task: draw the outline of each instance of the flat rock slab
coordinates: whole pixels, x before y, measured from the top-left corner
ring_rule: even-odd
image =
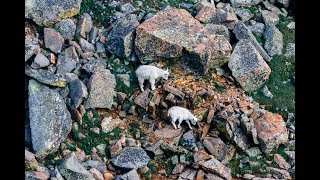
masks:
[[[216,159],[211,159],[202,163],[200,163],[200,166],[207,171],[218,175],[224,179],[231,180],[232,178],[231,173],[231,169],[225,166],[219,161]]]
[[[170,126],[169,127],[161,128],[163,129],[158,129],[154,132],[155,136],[157,136],[159,138],[172,138],[176,137],[180,135],[183,129],[182,128],[180,129],[175,129]]]
[[[146,166],[150,160],[149,156],[147,154],[142,148],[138,147],[125,147],[119,155],[112,159],[111,160],[111,161],[115,166],[126,169],[135,169],[141,167]]]
[[[221,35],[210,35],[200,22],[194,18],[190,13],[183,9],[171,8],[157,13],[151,18],[139,25],[136,30],[135,49],[140,61],[145,64],[156,60],[160,58],[173,58],[185,56],[185,58],[189,64],[195,68],[200,70],[201,73],[205,73],[209,68],[222,66],[224,64],[229,60],[232,47],[226,38]]]
[[[109,70],[105,69],[99,69],[91,76],[88,83],[89,95],[84,105],[86,109],[91,108],[111,108],[111,107],[113,103],[113,99],[116,94],[114,90],[116,85],[116,81],[114,76]]]
[[[263,59],[252,43],[247,39],[241,39],[236,45],[232,53],[231,58],[228,64],[228,66],[232,72],[232,76],[235,77],[236,81],[239,82],[242,87],[245,91],[252,91],[257,89],[262,86],[269,77],[271,70],[267,63]]]
[[[33,149],[35,150],[38,157],[43,158],[59,147],[60,143],[64,140],[71,130],[72,123],[70,114],[67,108],[63,98],[59,94],[59,93],[40,83],[35,80],[30,80],[28,90],[29,88],[29,96],[28,100],[29,104],[29,110],[30,124],[32,139]]]
[[[81,0],[72,0],[74,1],[66,0],[26,0],[25,3],[25,18],[27,18],[31,19],[36,23],[41,26],[41,25],[45,25],[46,26],[51,25],[63,19],[71,17],[77,15],[80,11]]]

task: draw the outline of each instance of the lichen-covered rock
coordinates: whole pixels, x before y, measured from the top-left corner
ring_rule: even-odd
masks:
[[[62,141],[64,140],[71,130],[71,118],[70,114],[67,109],[66,105],[63,98],[59,94],[59,93],[38,82],[34,80],[30,80],[28,89],[29,91],[29,98],[28,96],[30,121],[33,149],[35,150],[38,157],[43,158],[57,149]]]
[[[200,73],[206,73],[209,68],[223,66],[229,59],[232,47],[225,37],[221,35],[209,35],[205,28],[184,9],[178,9],[172,8],[170,9],[161,11],[137,27],[136,32],[135,49],[140,61],[145,64],[153,61],[159,58],[175,58],[184,56],[191,67],[198,69]]]
[[[136,28],[139,24],[136,15],[132,14],[128,14],[130,15],[127,15],[122,18],[118,19],[115,25],[108,35],[106,41],[108,50],[113,54],[114,54],[121,58],[130,56],[134,49],[134,36],[133,34]]]
[[[284,54],[287,58],[291,58],[291,57],[295,58],[295,44],[293,43],[288,43],[286,49],[286,53]]]
[[[112,163],[116,166],[121,168],[130,169],[135,169],[141,167],[146,166],[150,160],[149,156],[147,154],[142,148],[138,147],[125,147],[119,155],[112,159],[111,160]]]
[[[31,19],[36,23],[41,26],[44,25],[46,26],[51,25],[63,19],[69,18],[76,15],[80,12],[80,5],[82,0],[76,0],[72,1],[68,0],[25,0],[25,18],[27,18]]]
[[[72,40],[74,37],[76,29],[76,25],[74,21],[70,19],[65,19],[55,24],[55,28],[60,32],[63,38],[66,39]]]
[[[86,99],[88,95],[87,87],[82,83],[82,82],[79,78],[75,78],[77,79],[72,80],[68,83],[69,91],[69,95],[71,99],[72,106],[72,109],[77,109],[80,105],[85,97]]]
[[[63,177],[64,177],[68,180],[78,179],[85,180],[94,180],[94,179],[90,172],[86,170],[84,166],[78,162],[77,158],[76,158],[74,153],[73,153],[68,157],[60,164],[57,167]]]
[[[203,23],[209,23],[211,21],[212,17],[215,12],[216,8],[215,9],[215,5],[205,1],[202,1],[201,4],[202,8],[201,9],[195,17],[195,19],[196,19]]]
[[[218,175],[224,179],[229,180],[233,179],[232,178],[231,173],[231,169],[225,166],[219,161],[216,159],[210,159],[210,160],[200,163],[199,165],[205,170]]]
[[[88,13],[84,13],[79,19],[76,26],[75,37],[76,39],[80,39],[81,37],[83,38],[87,38],[87,36],[91,29],[93,25],[92,19],[90,15]]]
[[[250,10],[249,10],[245,8],[235,8],[235,14],[239,16],[241,21],[246,22],[250,20],[252,17],[253,19],[254,14],[251,13]]]
[[[264,46],[265,49],[271,57],[272,56],[276,55],[280,55],[282,54],[283,44],[283,36],[281,32],[277,29],[275,25],[267,25],[265,31],[263,35],[265,40],[266,40]]]
[[[261,150],[265,153],[270,153],[273,149],[277,148],[280,144],[284,144],[289,141],[288,140],[288,133],[284,120],[283,120],[281,115],[269,112],[265,114],[260,118],[254,121],[255,126],[260,144]]]
[[[44,84],[47,84],[53,86],[61,87],[65,87],[67,82],[65,78],[61,75],[55,74],[52,73],[47,70],[41,69],[35,70],[31,68],[27,65],[25,67],[25,74],[31,77]]]
[[[84,52],[95,52],[95,49],[94,45],[90,43],[86,40],[82,38],[80,38],[79,43],[81,47]]]
[[[265,28],[265,25],[262,23],[257,22],[253,20],[248,21],[250,22],[250,25],[248,27],[252,33],[260,37],[262,36]]]
[[[253,5],[253,4],[252,0],[230,0],[232,6],[235,7],[245,6],[249,6]]]
[[[263,58],[266,61],[270,61],[271,59],[271,58],[261,45],[259,43],[255,37],[251,32],[249,28],[241,21],[237,21],[237,22],[234,27],[233,32],[238,40],[244,39],[248,39],[254,46],[259,53]]]
[[[77,61],[73,59],[67,57],[63,55],[59,55],[58,58],[56,67],[57,67],[56,73],[59,74],[63,74],[72,72],[76,67],[77,63]]]
[[[213,24],[209,23],[211,24],[207,24],[204,26],[205,28],[208,32],[209,33],[215,35],[223,35],[230,43],[230,33],[227,27],[223,25],[217,24]]]
[[[252,91],[257,89],[262,86],[269,77],[271,70],[267,63],[263,59],[259,53],[249,40],[245,39],[241,39],[236,45],[235,49],[231,55],[231,58],[228,64],[228,66],[232,72],[233,77],[237,80],[245,91]]]
[[[86,109],[91,108],[111,108],[111,107],[113,103],[113,99],[116,94],[114,88],[115,90],[116,85],[116,81],[114,76],[109,70],[105,69],[100,69],[96,71],[95,71],[91,77],[90,78],[88,84],[89,95],[87,100],[85,101],[84,105]]]

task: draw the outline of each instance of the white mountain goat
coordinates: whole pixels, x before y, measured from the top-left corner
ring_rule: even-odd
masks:
[[[180,129],[180,124],[183,122],[181,121],[186,121],[186,122],[191,130],[192,128],[190,124],[190,121],[192,125],[195,125],[198,120],[188,109],[182,107],[176,106],[172,106],[168,111],[168,117],[171,118],[171,122],[176,130],[177,128],[175,123],[178,119],[178,129]]]
[[[169,74],[168,69],[164,70],[161,69],[154,66],[148,65],[142,65],[138,68],[137,68],[135,72],[138,79],[140,88],[142,92],[144,91],[144,87],[143,84],[145,80],[149,80],[149,81],[151,85],[151,90],[155,90],[155,81],[160,77],[166,80],[168,79]]]

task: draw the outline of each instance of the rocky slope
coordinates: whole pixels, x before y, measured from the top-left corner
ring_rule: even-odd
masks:
[[[25,122],[25,179],[56,179],[60,180],[89,179],[105,180],[110,179],[198,179],[295,179],[295,87],[294,0],[247,0],[213,1],[183,0],[105,1],[82,0],[72,1],[26,0],[25,27],[25,94],[27,99],[25,107],[27,116]],[[149,64],[162,68],[168,68],[170,73],[168,80],[158,80],[156,89],[152,92],[148,82],[144,92],[140,92],[134,71],[140,64]],[[176,105],[188,108],[200,121],[190,130],[184,122],[181,129],[174,129],[167,116],[168,109]]]

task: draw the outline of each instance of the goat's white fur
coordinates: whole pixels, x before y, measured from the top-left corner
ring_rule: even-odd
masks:
[[[168,117],[171,118],[171,122],[175,129],[177,129],[175,122],[178,120],[178,129],[180,129],[180,124],[183,122],[181,121],[186,121],[186,122],[191,130],[192,128],[190,124],[191,121],[191,124],[195,125],[198,120],[188,109],[182,107],[176,106],[172,106],[168,111]]]
[[[149,80],[149,81],[151,85],[151,90],[155,90],[155,81],[160,77],[166,80],[168,79],[169,74],[168,69],[164,70],[161,69],[154,66],[148,65],[142,65],[138,68],[137,68],[135,72],[139,82],[139,86],[141,91],[143,92],[144,91],[144,87],[143,84],[145,80]]]

